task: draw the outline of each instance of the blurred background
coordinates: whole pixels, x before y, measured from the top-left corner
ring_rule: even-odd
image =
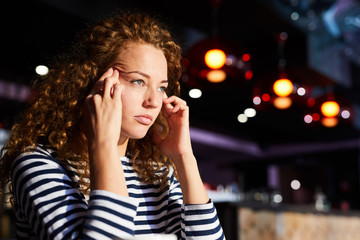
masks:
[[[220,218],[228,239],[307,239],[305,232],[318,239],[333,239],[340,232],[343,239],[354,239],[360,228],[360,158],[359,154],[360,106],[360,0],[202,0],[194,1],[134,0],[130,1],[120,0],[28,0],[23,2],[7,1],[0,4],[0,147],[6,142],[11,127],[31,100],[30,86],[37,74],[46,74],[46,67],[53,57],[69,47],[78,32],[91,22],[118,9],[139,10],[154,14],[166,22],[183,48],[184,73],[180,81],[182,88],[181,96],[186,100],[190,108],[191,138],[202,176],[210,195],[217,205]],[[1,222],[0,238],[12,238],[14,233],[13,218],[10,206],[4,204],[0,209]]]

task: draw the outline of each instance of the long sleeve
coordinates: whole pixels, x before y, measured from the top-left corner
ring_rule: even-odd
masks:
[[[129,159],[125,157],[121,159],[123,166],[129,194],[129,198],[106,191],[100,190],[91,191],[88,201],[78,187],[78,183],[73,170],[63,165],[49,153],[49,149],[37,148],[35,152],[28,152],[21,155],[15,160],[12,170],[13,189],[15,204],[14,208],[16,217],[17,239],[115,239],[128,239],[134,236],[140,236],[162,234],[175,234],[178,238],[187,240],[196,239],[212,240],[219,239],[225,239],[215,208],[212,202],[196,205],[184,205],[180,185],[174,176],[172,168],[168,178],[168,187],[162,187],[158,184],[149,184],[141,182]]]
[[[176,178],[172,175],[171,179],[170,192],[170,196],[169,205],[172,205],[174,210],[180,207],[181,215],[181,221],[179,225],[172,226],[170,221],[169,228],[173,228],[180,227],[181,231],[181,236],[179,238],[189,240],[193,239],[200,240],[224,240],[225,238],[220,222],[217,215],[216,209],[212,201],[206,204],[183,204],[181,190],[180,185]]]
[[[17,220],[17,234],[18,239],[100,239],[127,238],[133,236],[135,227],[134,220],[138,204],[136,201],[105,191],[92,191],[88,202],[76,186],[76,182],[71,179],[69,172],[62,167],[59,162],[44,150],[38,148],[35,152],[30,152],[20,155],[14,163],[12,171],[13,187],[15,203],[15,212]]]
[[[210,203],[204,204],[189,205],[187,204],[182,206],[182,237],[185,239],[204,239],[220,240],[225,239],[225,237],[216,212],[213,202],[208,202]]]

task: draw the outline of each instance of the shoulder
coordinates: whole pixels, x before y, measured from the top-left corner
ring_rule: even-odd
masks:
[[[17,156],[13,163],[11,171],[13,176],[19,171],[24,171],[31,168],[34,169],[42,169],[40,168],[47,169],[58,169],[64,171],[63,167],[62,167],[60,162],[56,158],[56,151],[52,148],[41,145],[37,145],[36,148],[30,148]]]
[[[37,159],[42,160],[40,159],[45,159],[57,162],[56,157],[56,151],[50,147],[49,147],[42,145],[38,145],[35,147],[30,147],[25,150],[22,152],[16,157],[13,165],[19,164],[27,160],[28,159]]]
[[[47,147],[41,146],[37,146],[37,147],[28,151],[21,153],[15,160],[12,167],[11,172],[12,183],[15,195],[19,198],[24,199],[25,194],[35,195],[41,192],[45,193],[57,191],[63,191],[64,189],[77,188],[77,182],[66,168],[60,161],[56,159],[55,151]]]

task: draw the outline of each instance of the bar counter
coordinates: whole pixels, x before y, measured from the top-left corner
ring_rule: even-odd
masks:
[[[230,202],[217,202],[216,206],[218,210],[220,220],[223,226],[225,234],[228,240],[314,240],[349,240],[360,239],[360,211],[349,210],[345,212],[339,210],[317,211],[314,205],[289,205],[283,204],[274,206],[258,203]]]

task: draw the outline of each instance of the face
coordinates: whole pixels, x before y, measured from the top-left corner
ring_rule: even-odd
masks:
[[[134,43],[130,43],[125,50],[119,54],[113,66],[120,72],[120,82],[125,86],[122,95],[122,121],[120,141],[123,141],[129,138],[136,139],[143,138],[159,114],[162,107],[162,101],[166,96],[165,91],[168,85],[167,74],[167,61],[162,51],[148,44]]]

